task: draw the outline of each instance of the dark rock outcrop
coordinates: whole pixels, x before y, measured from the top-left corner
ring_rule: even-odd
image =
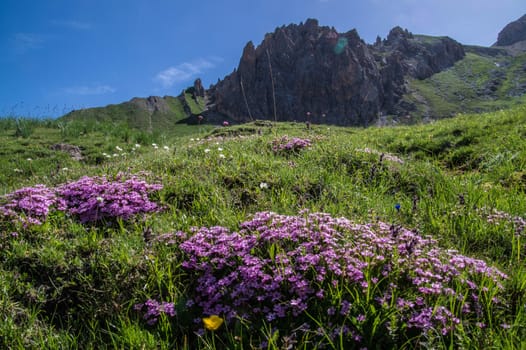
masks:
[[[407,76],[423,79],[452,65],[464,56],[463,46],[449,38],[416,36],[398,27],[393,29],[385,40],[378,39],[374,45],[367,45],[359,36],[356,29],[340,34],[334,28],[319,26],[317,20],[309,19],[304,24],[284,26],[276,29],[274,33],[268,34],[260,45],[255,47],[251,41],[245,46],[238,68],[223,80],[211,86],[207,93],[210,102],[207,116],[210,120],[223,118],[240,122],[252,119],[277,119],[281,121],[306,121],[344,125],[368,125],[376,121],[378,115],[384,113],[392,114],[405,90],[405,80]]]
[[[504,27],[498,35],[498,41],[492,46],[508,46],[512,45],[521,41],[526,41],[526,15],[525,15],[515,21],[510,23]]]
[[[437,73],[448,67],[452,66],[455,62],[463,58],[465,54],[463,46],[451,38],[445,37],[435,37],[419,35],[415,35],[399,27],[395,27],[390,32],[386,40],[381,43],[374,46],[374,49],[384,55],[397,55],[401,60],[396,62],[402,65],[403,73],[418,79],[425,79],[436,73]]]
[[[278,120],[306,120],[339,124],[368,124],[373,121],[379,111],[380,102],[383,92],[379,70],[369,49],[354,30],[340,35],[333,28],[319,27],[317,21],[310,19],[304,24],[278,28],[273,34],[267,34],[264,40],[257,48],[250,42],[246,45],[237,70],[209,90],[209,96],[214,104],[213,110],[225,115],[234,120],[244,121],[250,116],[259,119],[273,119],[275,114]]]
[[[51,150],[63,152],[68,153],[72,159],[78,161],[82,161],[84,158],[82,154],[81,150],[78,146],[62,143],[58,143],[60,144],[55,144],[51,146],[50,147]]]
[[[202,82],[200,78],[199,78],[195,80],[193,86],[187,89],[186,90],[187,93],[191,93],[192,97],[197,100],[198,97],[204,98],[205,96],[205,90],[202,84]]]

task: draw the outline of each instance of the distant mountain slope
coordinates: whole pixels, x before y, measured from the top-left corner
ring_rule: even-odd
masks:
[[[202,114],[204,123],[219,123],[225,120],[240,123],[256,119],[266,119],[282,121],[306,121],[317,123],[366,126],[377,123],[407,123],[449,117],[461,112],[480,112],[505,108],[526,102],[526,15],[504,27],[493,47],[465,46],[448,37],[436,37],[413,34],[399,27],[393,28],[385,39],[378,38],[374,44],[368,45],[359,36],[355,29],[341,34],[333,28],[319,25],[317,20],[311,18],[304,23],[283,26],[268,34],[257,47],[251,41],[245,46],[237,69],[205,91],[199,79],[178,97],[162,97],[136,98],[122,104],[71,112],[63,118],[93,118],[125,121],[135,128],[167,131],[177,123],[201,123],[197,116]]]
[[[205,110],[206,101],[203,92],[199,89],[200,81],[197,81],[195,86],[185,90],[180,96],[176,97],[166,96],[162,97],[152,96],[145,98],[134,98],[129,101],[120,104],[110,105],[105,107],[91,108],[72,111],[61,118],[66,120],[79,119],[93,119],[101,121],[117,121],[126,122],[130,127],[151,132],[156,130],[161,131],[169,131],[179,123],[184,122],[188,122],[189,115],[196,115]]]
[[[452,116],[458,113],[492,111],[526,103],[526,54],[512,56],[500,53],[496,56],[484,54],[477,50],[468,49],[465,59],[459,61],[452,67],[423,80],[411,79],[408,83],[408,91],[401,100],[407,111],[408,120],[419,120],[423,118],[434,119]]]

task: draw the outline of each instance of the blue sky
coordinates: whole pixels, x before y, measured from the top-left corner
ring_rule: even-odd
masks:
[[[284,24],[299,23],[309,18],[318,18],[320,25],[333,26],[342,33],[355,28],[363,39],[370,44],[379,34],[383,39],[392,27],[399,25],[416,34],[447,35],[463,43],[489,46],[495,42],[499,31],[508,23],[526,14],[526,0],[358,0],[208,0],[192,1],[170,0],[0,0],[0,116],[27,116],[32,117],[59,116],[71,110],[123,102],[135,97],[177,95],[199,76],[206,87],[228,74],[237,66],[244,46],[250,39],[258,46],[265,34]]]

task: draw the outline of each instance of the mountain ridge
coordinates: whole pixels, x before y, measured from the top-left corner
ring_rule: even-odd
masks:
[[[481,111],[501,108],[522,100],[526,91],[526,68],[522,71],[515,69],[514,73],[520,72],[519,78],[510,76],[508,68],[525,63],[522,30],[525,17],[509,24],[500,32],[498,41],[492,47],[466,46],[450,38],[414,34],[400,27],[393,28],[385,39],[378,38],[374,44],[366,44],[355,29],[340,34],[332,27],[320,26],[316,19],[307,19],[305,23],[282,26],[267,35],[257,47],[250,41],[245,45],[238,67],[231,73],[205,90],[200,79],[177,97],[162,97],[135,98],[120,105],[126,119],[132,120],[132,126],[152,130],[159,127],[167,130],[176,123],[220,123],[225,120],[240,124],[257,118],[281,121],[303,121],[329,124],[366,126],[381,122],[410,122],[447,117],[463,111]],[[463,83],[453,87],[461,90],[453,92],[459,96],[470,95],[470,104],[449,97],[437,90],[433,81],[436,74],[446,72],[459,75],[457,67],[466,59],[484,66],[485,71],[476,76],[462,76]],[[115,109],[113,118],[119,118],[118,108],[111,107],[70,112],[65,118],[76,118],[81,115],[99,118],[105,115],[104,108]],[[485,86],[479,87],[475,96],[469,92],[482,80]],[[515,86],[510,93],[507,84]],[[481,107],[472,107],[480,101]],[[500,92],[500,88],[508,90]]]

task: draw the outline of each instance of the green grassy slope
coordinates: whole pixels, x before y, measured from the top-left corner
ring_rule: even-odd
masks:
[[[34,181],[55,182],[64,181],[65,172],[59,169],[66,168],[70,171],[80,170],[86,167],[96,167],[103,165],[111,159],[120,157],[126,159],[137,155],[130,153],[137,145],[151,148],[153,143],[158,143],[159,147],[170,146],[181,137],[198,132],[206,132],[212,128],[208,126],[191,126],[184,124],[176,124],[170,128],[160,128],[153,132],[142,129],[138,130],[130,126],[125,121],[117,119],[91,118],[86,114],[85,118],[64,118],[56,120],[26,120],[18,121],[13,118],[0,119],[0,142],[2,146],[0,153],[0,194],[4,194],[21,185]],[[53,150],[53,146],[59,144],[65,144],[79,147],[84,159],[80,162],[72,159],[67,152]],[[138,148],[133,152],[142,153],[142,149]],[[120,147],[122,151],[115,148]]]
[[[26,137],[17,136],[14,121],[4,120],[0,142],[17,155],[14,163],[6,150],[0,157],[3,192],[41,183],[52,186],[76,180],[85,175],[115,176],[118,172],[145,173],[150,182],[162,183],[163,189],[151,198],[163,205],[164,211],[134,220],[85,225],[60,212],[51,214],[43,226],[25,227],[1,219],[0,282],[0,347],[29,348],[112,348],[245,349],[258,348],[266,340],[266,349],[311,348],[324,341],[328,348],[464,348],[484,349],[495,348],[522,349],[526,344],[526,239],[517,218],[526,219],[526,106],[507,110],[481,115],[468,114],[426,125],[360,129],[286,123],[253,122],[245,125],[217,128],[179,126],[177,135],[145,135],[132,131],[122,134],[110,122],[80,125],[50,122],[36,123]],[[338,283],[324,285],[328,298],[340,308],[343,295],[354,296],[353,313],[347,317],[333,316],[359,332],[329,341],[328,332],[338,331],[327,314],[327,305],[311,299],[310,314],[301,313],[282,322],[266,320],[231,322],[214,331],[199,331],[193,321],[205,317],[186,303],[194,294],[195,277],[181,267],[186,256],[170,240],[176,232],[196,233],[190,228],[222,226],[234,230],[256,212],[269,211],[296,216],[304,209],[329,213],[332,217],[345,217],[357,223],[385,223],[406,227],[437,239],[436,247],[456,250],[468,256],[481,259],[507,273],[501,294],[488,297],[482,287],[492,288],[492,281],[482,279],[480,287],[465,292],[459,283],[456,291],[485,299],[483,316],[463,316],[453,334],[443,336],[436,329],[420,335],[404,324],[392,325],[398,314],[386,314],[373,298],[384,285],[362,291],[336,287]],[[178,317],[162,316],[156,325],[148,325],[133,306],[150,298],[175,303]],[[310,139],[312,146],[296,152],[275,153],[271,147],[284,136]],[[81,162],[73,161],[66,155],[47,150],[50,144],[61,142],[79,145],[88,156]],[[438,305],[445,305],[462,315],[456,300],[427,297]],[[273,261],[285,246],[271,245],[267,256]],[[301,333],[302,322],[314,325],[312,331]],[[502,219],[489,219],[497,209]],[[390,319],[390,334],[383,324]],[[405,296],[418,298],[416,290]],[[397,280],[401,291],[406,280]],[[316,272],[309,274],[314,284]],[[491,301],[498,296],[502,304]]]
[[[175,129],[178,122],[193,115],[197,115],[205,109],[205,104],[203,99],[198,97],[196,102],[190,93],[185,93],[178,97],[166,96],[162,98],[163,105],[165,104],[167,108],[149,110],[145,104],[145,99],[136,98],[130,101],[119,104],[102,107],[84,109],[71,112],[59,119],[66,121],[100,122],[103,123],[109,122],[118,123],[125,125],[129,128],[142,130],[152,132],[167,132]]]
[[[526,62],[526,54],[511,57],[502,55],[490,56],[468,50],[465,58],[458,62],[452,67],[423,80],[410,80],[409,85],[409,93],[403,98],[407,101],[414,103],[417,109],[414,113],[417,120],[423,115],[433,119],[453,116],[458,113],[475,113],[504,109],[524,103],[525,79],[524,69]]]

